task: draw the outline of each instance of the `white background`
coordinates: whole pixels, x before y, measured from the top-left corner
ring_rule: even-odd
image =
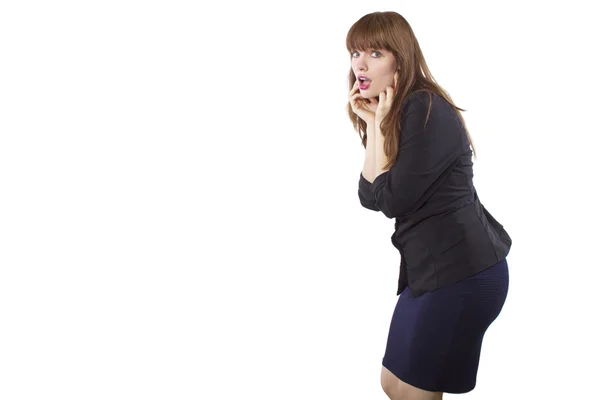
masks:
[[[411,23],[434,77],[461,108],[478,152],[474,182],[482,202],[511,235],[509,295],[501,314],[485,334],[476,390],[464,395],[444,395],[444,399],[598,399],[598,267],[598,74],[596,17],[587,2],[363,1],[293,3],[158,1],[3,1],[0,14],[0,399],[387,399],[379,382],[388,329],[395,303],[400,254],[392,245],[393,220],[360,206],[356,190],[365,152],[346,114],[350,57],[345,47],[346,32],[357,19],[372,11],[398,11]]]

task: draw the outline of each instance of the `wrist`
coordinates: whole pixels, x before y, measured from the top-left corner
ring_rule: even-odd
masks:
[[[382,120],[376,119],[375,118],[374,125],[374,129],[377,131],[381,132],[381,124]]]
[[[367,130],[370,131],[374,131],[376,126],[376,123],[374,119],[370,121],[367,121]]]

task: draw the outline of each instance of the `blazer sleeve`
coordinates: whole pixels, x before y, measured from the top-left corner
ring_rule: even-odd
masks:
[[[430,99],[427,92],[416,92],[409,96],[403,110],[398,158],[393,166],[376,177],[371,185],[374,201],[373,207],[377,207],[387,218],[403,217],[419,209],[452,170],[465,150],[466,135],[462,124],[457,114],[445,100],[435,94],[431,95],[432,104],[427,125],[425,125]]]
[[[376,203],[376,200],[372,188],[372,182],[369,182],[363,175],[361,170],[359,179],[358,190],[358,195],[361,205],[366,208],[375,211],[380,211]]]

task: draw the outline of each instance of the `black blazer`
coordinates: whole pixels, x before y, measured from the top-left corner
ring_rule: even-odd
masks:
[[[410,93],[402,105],[401,130],[399,153],[394,165],[370,182],[360,173],[358,194],[361,205],[366,208],[383,213],[387,218],[395,218],[395,230],[391,238],[393,245],[399,250],[401,258],[397,295],[408,285],[415,297],[467,278],[501,261],[508,255],[512,241],[505,229],[485,208],[480,202],[473,184],[472,153],[464,127],[455,110],[439,95],[424,91]],[[425,126],[430,96],[432,104],[428,120]]]

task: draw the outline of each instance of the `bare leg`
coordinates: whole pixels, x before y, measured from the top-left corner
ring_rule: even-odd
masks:
[[[384,391],[391,400],[442,400],[443,392],[433,392],[424,390],[411,385],[402,381],[386,368],[382,365],[381,380],[381,384]]]

